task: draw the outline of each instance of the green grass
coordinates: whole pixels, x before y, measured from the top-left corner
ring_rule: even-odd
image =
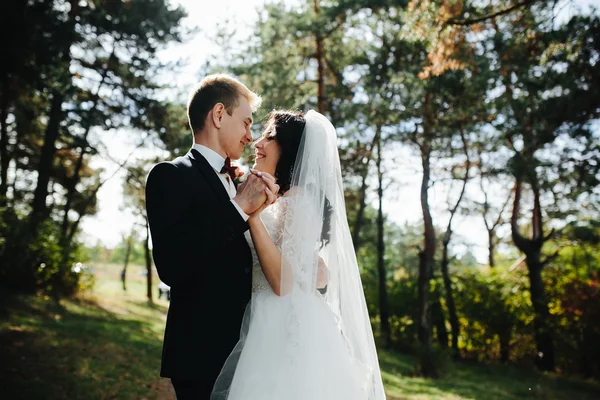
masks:
[[[77,300],[63,301],[59,307],[51,299],[40,297],[14,297],[1,299],[0,304],[0,398],[15,399],[159,399],[174,398],[168,381],[159,377],[161,346],[167,302],[163,300],[156,300],[154,305],[148,305],[145,295],[145,278],[140,275],[141,267],[132,267],[128,277],[128,291],[123,293],[119,279],[119,266],[102,265],[95,266],[96,284],[95,290]]]
[[[384,383],[389,400],[399,399],[422,400],[465,400],[469,399],[502,400],[532,399],[557,400],[561,399],[570,400],[595,400],[600,399],[600,384],[593,382],[586,382],[566,379],[559,376],[543,374],[529,368],[510,366],[487,365],[462,362],[448,362],[442,377],[436,380],[432,380],[413,376],[419,361],[413,357],[380,351],[380,362]]]
[[[52,300],[41,297],[0,297],[0,398],[16,400],[59,399],[175,399],[168,380],[159,378],[161,344],[165,317],[168,304],[165,300],[156,300],[154,305],[147,304],[145,294],[145,277],[140,275],[141,267],[132,267],[128,275],[128,291],[124,294],[119,281],[119,265],[95,265],[96,285],[94,291],[75,300],[63,301],[59,307]],[[389,399],[434,400],[465,400],[470,399],[503,400],[524,399],[573,400],[600,399],[599,383],[570,380],[553,375],[542,374],[527,368],[446,362],[443,377],[435,381],[413,376],[418,361],[413,357],[382,351],[380,357],[384,382]]]

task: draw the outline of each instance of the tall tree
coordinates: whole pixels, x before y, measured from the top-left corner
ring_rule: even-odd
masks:
[[[123,267],[121,273],[121,278],[123,290],[127,291],[126,281],[127,273],[127,269],[130,261],[130,257],[133,244],[135,235],[135,230],[132,230],[130,234],[126,237],[123,237],[126,246],[125,251],[125,257]]]
[[[561,180],[571,180],[566,176],[573,176],[578,164],[583,164],[582,169],[587,171],[589,166],[584,160],[595,142],[590,132],[590,121],[598,117],[598,68],[599,50],[598,17],[594,15],[575,15],[566,24],[558,25],[554,19],[556,2],[522,1],[503,6],[496,2],[485,5],[475,2],[445,2],[428,0],[411,5],[410,16],[414,32],[423,36],[429,52],[422,76],[441,75],[451,70],[463,69],[473,62],[468,59],[471,49],[479,47],[487,58],[496,78],[489,80],[488,102],[492,103],[492,125],[514,156],[507,167],[515,181],[511,226],[513,242],[525,255],[529,273],[530,293],[534,311],[534,323],[539,367],[544,370],[553,370],[555,365],[553,338],[542,274],[543,267],[549,260],[543,260],[542,246],[552,236],[544,234],[548,218],[555,214],[557,200],[565,194],[552,189],[550,182],[559,178],[549,166],[561,165],[548,157],[550,149],[556,148],[558,138],[567,144],[558,152],[563,154],[574,150],[578,143],[582,153],[581,162],[571,161],[561,173]],[[530,190],[532,200],[531,231],[528,238],[521,226],[522,201],[525,188]],[[596,184],[593,179],[583,179],[587,186]],[[571,200],[581,193],[579,186],[571,196]],[[594,174],[585,173],[588,178]]]
[[[494,137],[489,138],[484,136],[473,147],[477,155],[476,163],[478,167],[479,173],[478,177],[480,190],[483,197],[482,201],[476,202],[476,207],[481,210],[481,215],[487,232],[488,240],[488,265],[492,268],[496,267],[495,254],[498,241],[497,230],[505,221],[505,212],[509,204],[512,197],[512,191],[506,192],[505,188],[505,184],[507,180],[506,174],[491,164],[497,160],[492,161],[492,154],[499,151],[485,148],[485,144],[493,143],[498,144]],[[504,189],[504,201],[498,204],[494,201],[500,189]],[[500,165],[505,164],[507,161],[501,161]]]
[[[107,129],[129,126],[146,129],[156,115],[156,108],[160,103],[153,99],[156,86],[151,82],[160,66],[154,56],[157,50],[170,41],[180,40],[179,22],[185,14],[180,8],[170,9],[165,0],[155,1],[138,0],[131,2],[115,2],[99,4],[71,2],[70,7],[66,7],[60,20],[67,39],[60,41],[60,63],[50,93],[50,109],[38,166],[38,178],[32,203],[31,224],[33,229],[48,215],[46,200],[57,143],[61,136],[70,137],[75,148],[80,147],[79,156],[66,187],[67,191],[63,221],[63,237],[65,237],[74,194],[85,155],[90,151],[88,136],[93,126]]]
[[[574,181],[568,176],[578,175],[578,169],[588,171],[587,154],[593,150],[594,136],[591,132],[590,121],[600,115],[598,59],[600,55],[600,19],[596,16],[575,16],[566,25],[544,29],[554,16],[552,10],[540,5],[524,12],[507,21],[495,21],[494,47],[498,61],[499,83],[504,90],[497,103],[500,112],[509,118],[495,125],[503,134],[513,155],[509,168],[515,180],[511,224],[513,242],[525,256],[529,274],[530,294],[534,312],[534,326],[538,355],[536,362],[540,369],[550,371],[555,369],[554,336],[542,271],[550,259],[543,256],[543,245],[551,238],[553,231],[546,233],[549,225],[546,221],[562,214],[557,207],[566,194],[553,190],[554,184],[560,182],[567,184]],[[532,204],[529,235],[525,234],[521,224],[523,209],[523,197],[526,189],[530,191]],[[548,150],[553,149],[560,154],[576,152],[581,147],[579,161],[563,164],[549,157]],[[573,200],[584,190],[598,184],[596,178],[583,180],[581,185],[571,186],[569,195]],[[553,166],[558,166],[558,174],[553,173]],[[572,57],[574,50],[578,56]]]
[[[382,158],[382,138],[381,125],[376,126],[377,148],[377,156],[376,165],[377,163],[378,197],[377,232],[377,260],[379,283],[379,306],[381,326],[381,332],[384,338],[385,346],[388,347],[391,345],[391,334],[389,320],[389,307],[387,291],[387,279],[385,261],[384,226],[383,203],[383,181]]]
[[[146,272],[146,293],[149,304],[153,302],[153,274],[152,259],[150,247],[150,233],[148,219],[146,212],[145,187],[145,179],[149,171],[149,167],[153,164],[141,159],[138,164],[129,168],[124,183],[125,207],[130,210],[138,219],[138,226],[142,227],[144,234],[144,249]]]
[[[458,344],[458,339],[460,332],[460,327],[455,302],[452,283],[449,270],[449,246],[453,231],[452,229],[455,216],[465,195],[465,191],[470,177],[471,163],[471,159],[469,155],[469,144],[463,127],[459,125],[459,128],[462,146],[462,152],[465,157],[464,165],[458,166],[461,171],[457,173],[462,175],[460,191],[455,202],[450,206],[448,222],[442,240],[442,254],[441,267],[445,292],[446,305],[448,309],[450,322],[452,333],[451,339],[452,343],[452,351],[453,357],[457,358],[460,356]]]
[[[77,246],[74,240],[82,217],[96,211],[96,195],[105,180],[100,179],[100,171],[90,167],[90,158],[101,152],[110,157],[105,149],[96,145],[92,139],[107,130],[123,128],[123,132],[132,132],[158,137],[165,135],[163,121],[170,118],[170,106],[158,100],[159,87],[153,82],[164,66],[157,62],[156,52],[168,43],[181,40],[182,32],[180,22],[185,14],[180,7],[171,7],[167,0],[144,0],[101,2],[34,0],[30,1],[8,0],[0,17],[14,37],[6,48],[7,62],[0,65],[0,212],[13,222],[0,247],[1,271],[13,270],[14,284],[33,290],[40,280],[38,268],[43,259],[47,261],[47,275],[67,277]],[[56,239],[52,246],[42,245],[47,236]],[[62,256],[56,258],[54,252],[62,252]]]

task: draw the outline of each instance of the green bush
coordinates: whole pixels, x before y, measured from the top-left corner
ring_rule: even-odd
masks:
[[[582,276],[565,269],[551,269],[548,273],[550,281],[555,282],[554,286],[550,286],[551,310],[553,317],[555,335],[557,363],[562,370],[582,375],[586,377],[600,377],[600,280],[597,273],[587,276]]]
[[[76,242],[70,243],[66,247],[60,244],[60,228],[57,222],[48,220],[40,224],[36,232],[30,232],[27,218],[21,217],[11,209],[5,209],[1,212],[0,235],[0,277],[2,284],[15,291],[30,293],[40,290],[57,299],[73,295],[80,290],[93,284],[93,279],[85,268],[75,268],[76,263],[84,261],[81,256],[80,245]]]

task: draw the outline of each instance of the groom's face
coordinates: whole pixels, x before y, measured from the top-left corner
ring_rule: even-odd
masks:
[[[245,146],[252,142],[250,127],[252,123],[252,109],[246,97],[240,96],[239,101],[239,106],[234,109],[231,115],[224,111],[221,128],[219,134],[219,140],[222,148],[231,159],[236,160],[240,158]]]

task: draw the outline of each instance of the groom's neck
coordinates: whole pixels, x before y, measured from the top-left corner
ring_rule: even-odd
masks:
[[[220,155],[224,158],[228,157],[226,153],[222,148],[218,140],[215,135],[211,135],[207,132],[200,132],[194,136],[194,143],[204,146],[214,151]]]

